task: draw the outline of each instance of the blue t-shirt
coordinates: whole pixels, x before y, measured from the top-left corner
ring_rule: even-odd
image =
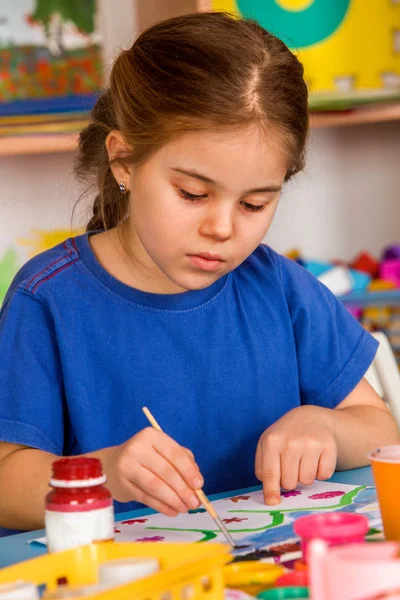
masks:
[[[193,451],[202,472],[207,494],[255,485],[254,461],[257,442],[263,431],[291,409],[307,403],[333,409],[355,388],[372,361],[378,344],[327,289],[299,265],[261,244],[240,266],[205,289],[170,295],[151,294],[134,289],[113,278],[98,262],[85,235],[67,241],[29,261],[17,275],[5,299],[0,318],[0,440],[38,448],[59,455],[76,455],[123,443],[148,424],[141,408],[147,405],[168,435]],[[139,508],[137,503],[116,504],[117,511]]]

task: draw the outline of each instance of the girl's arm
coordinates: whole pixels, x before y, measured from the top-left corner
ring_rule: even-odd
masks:
[[[50,453],[11,443],[0,442],[0,525],[5,528],[29,530],[44,527],[44,499],[49,489],[48,484],[50,477],[52,461],[60,458]]]
[[[335,410],[309,405],[304,405],[290,411],[264,432],[258,443],[255,466],[257,476],[263,483],[265,504],[275,505],[280,503],[280,487],[290,490],[295,488],[298,484],[309,485],[316,479],[323,480],[330,479],[335,469],[344,470],[368,465],[367,454],[376,447],[400,443],[399,429],[389,410],[367,381],[363,379],[349,395]]]
[[[331,425],[338,449],[337,470],[347,470],[368,464],[367,455],[370,451],[380,446],[400,443],[400,432],[397,424],[386,405],[367,381],[363,379],[344,401],[340,403],[334,411],[328,411],[328,415],[331,420]]]
[[[122,502],[137,501],[170,516],[199,507],[199,502],[193,490],[202,487],[204,482],[192,453],[178,444],[164,433],[150,428],[146,428],[119,446],[102,449],[85,455],[98,458],[102,461],[104,471],[107,476],[107,486],[115,499]],[[60,457],[53,454],[21,445],[0,442],[0,525],[7,528],[28,530],[42,528],[44,524],[45,497],[49,489],[48,483],[50,478],[52,462]]]

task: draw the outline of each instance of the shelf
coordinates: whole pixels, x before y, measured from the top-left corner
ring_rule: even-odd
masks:
[[[400,120],[400,102],[396,104],[366,107],[354,109],[353,111],[316,113],[311,113],[310,118],[311,128],[338,127],[361,124],[376,123]]]
[[[33,135],[10,137],[0,137],[0,156],[9,156],[35,154],[47,154],[67,152],[71,152],[75,150],[77,146],[78,134],[65,133],[67,134],[41,135]],[[340,127],[361,124],[386,122],[400,120],[400,103],[397,104],[356,109],[353,111],[339,112],[335,113],[312,113],[310,117],[311,128]]]
[[[72,152],[77,148],[78,138],[78,134],[69,134],[39,135],[7,137],[0,137],[0,156],[10,156],[36,154],[47,154],[68,152]]]
[[[353,292],[343,296],[338,298],[347,306],[357,306],[361,307],[370,306],[400,306],[400,288],[383,292]]]

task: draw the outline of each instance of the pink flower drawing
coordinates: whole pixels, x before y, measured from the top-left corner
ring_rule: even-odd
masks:
[[[135,540],[138,542],[160,542],[166,539],[164,538],[166,537],[158,536],[155,536],[151,537],[146,537]]]
[[[325,492],[312,495],[307,498],[314,500],[327,499],[344,496],[345,492],[342,491],[333,491],[329,492]]]
[[[299,490],[293,490],[289,491],[286,491],[281,494],[283,498],[295,497],[300,495],[303,493]]]

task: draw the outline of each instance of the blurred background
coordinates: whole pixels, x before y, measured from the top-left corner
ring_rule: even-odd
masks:
[[[301,262],[345,300],[361,319],[366,306],[377,308],[369,326],[373,328],[391,326],[393,348],[400,349],[400,0],[112,0],[82,0],[78,3],[61,0],[0,0],[0,302],[16,270],[31,256],[67,237],[71,229],[80,230],[87,220],[87,204],[80,202],[72,223],[72,210],[81,193],[74,180],[73,165],[78,132],[85,122],[96,93],[106,81],[112,59],[120,50],[129,46],[143,29],[164,18],[199,10],[226,10],[254,18],[284,40],[303,59],[310,91],[311,130],[306,170],[287,185],[275,220],[266,240],[273,248]],[[388,261],[399,261],[388,268],[381,265]]]

